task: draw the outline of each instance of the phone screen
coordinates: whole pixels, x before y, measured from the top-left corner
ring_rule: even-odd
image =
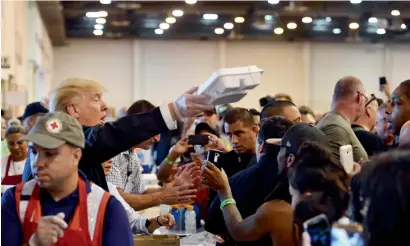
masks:
[[[324,220],[320,220],[315,223],[310,223],[306,229],[306,230],[309,234],[311,241],[311,246],[330,246],[330,230],[329,225],[327,221],[323,219]]]
[[[379,79],[379,83],[380,91],[383,91],[384,90],[384,86],[386,83],[386,77],[380,77]]]
[[[364,242],[362,233],[358,231],[354,230],[350,230],[345,228],[333,227],[331,231],[331,246],[364,246]]]
[[[208,144],[209,142],[209,135],[192,135],[188,137],[188,144],[191,145],[197,145],[204,146]]]
[[[217,167],[220,169],[221,169],[221,163],[219,161],[223,154],[222,152],[218,151],[211,150],[208,152],[207,159],[208,161],[212,163]]]

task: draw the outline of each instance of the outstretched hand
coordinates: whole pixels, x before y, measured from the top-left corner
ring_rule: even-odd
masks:
[[[198,87],[193,87],[188,91],[175,100],[170,106],[172,112],[172,108],[177,117],[181,120],[187,117],[194,117],[200,113],[206,110],[213,110],[214,106],[209,103],[209,97],[204,95],[195,95],[195,93],[198,89]],[[178,120],[177,118],[173,120]]]
[[[203,171],[202,175],[204,178],[202,182],[203,184],[207,185],[214,190],[218,192],[222,192],[227,191],[230,189],[229,182],[229,180],[224,170],[222,168],[221,170],[217,168],[214,164],[208,161],[207,162],[207,166]]]

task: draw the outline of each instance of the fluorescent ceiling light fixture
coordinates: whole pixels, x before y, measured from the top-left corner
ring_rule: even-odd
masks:
[[[103,4],[110,4],[111,2],[111,0],[100,0],[100,3]]]
[[[293,22],[291,22],[287,24],[287,28],[290,29],[296,29],[297,28],[297,24]]]
[[[97,30],[101,30],[105,27],[101,24],[97,24],[93,27]]]
[[[283,28],[278,27],[274,29],[274,33],[278,35],[283,34],[284,30]]]
[[[225,23],[224,26],[224,28],[229,30],[234,28],[234,27],[233,23]]]
[[[102,18],[97,18],[96,21],[97,24],[105,24],[106,23],[106,19]]]
[[[401,24],[401,29],[406,29],[407,28],[406,24],[402,23],[404,24]]]
[[[243,17],[235,17],[234,21],[236,22],[234,23],[244,23],[245,22],[245,18]]]
[[[194,4],[198,1],[196,0],[185,0],[185,3],[190,4]]]
[[[268,0],[268,3],[273,4],[277,4],[281,1],[279,0]]]
[[[311,17],[303,17],[302,20],[303,23],[311,23],[313,21]]]
[[[378,21],[379,20],[375,17],[370,17],[368,20],[369,23],[377,23]]]
[[[339,28],[335,28],[332,30],[333,34],[340,34],[341,33],[341,29]]]
[[[357,22],[353,22],[349,24],[349,28],[355,30],[353,29],[358,29],[359,28],[359,24]]]
[[[220,35],[224,33],[224,29],[222,28],[217,28],[214,30],[215,34],[216,34]]]
[[[398,10],[392,10],[391,13],[392,16],[399,16],[400,15],[400,11]]]
[[[361,0],[350,0],[350,3],[355,4],[359,4],[363,1]]]
[[[98,12],[99,14],[98,18],[99,17],[107,17],[108,15],[109,14],[105,11],[100,11]]]
[[[182,10],[176,9],[178,10],[173,10],[172,13],[172,15],[176,17],[180,17],[183,16],[184,12]]]
[[[101,30],[94,30],[93,33],[94,35],[99,36],[103,34],[103,31]]]
[[[155,34],[160,35],[164,33],[164,30],[162,29],[155,29],[154,33],[155,31]]]
[[[209,13],[208,14],[204,14],[203,17],[203,19],[208,20],[216,20],[218,19],[218,15],[217,14]]]
[[[331,22],[332,20],[332,18],[330,17],[326,17],[325,20],[327,22]]]
[[[165,30],[169,29],[170,25],[167,23],[161,23],[159,26],[159,28]]]
[[[386,33],[386,30],[382,28],[378,28],[376,32],[377,34],[382,35]]]
[[[264,17],[265,21],[269,21],[273,19],[273,16],[271,15],[265,15]]]
[[[176,18],[172,17],[168,17],[165,19],[166,23],[171,24],[172,24],[176,22]]]

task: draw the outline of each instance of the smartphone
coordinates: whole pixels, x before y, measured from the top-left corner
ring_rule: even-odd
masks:
[[[331,233],[331,246],[364,246],[363,232],[363,228],[361,225],[353,223],[345,224],[336,223],[332,226]]]
[[[219,162],[220,158],[223,156],[223,152],[213,150],[209,150],[208,153],[207,157],[207,161],[208,161],[214,164],[217,168],[221,169],[221,162]]]
[[[304,230],[309,233],[311,244],[311,246],[330,246],[331,241],[330,232],[331,227],[330,229],[329,223],[327,218],[325,214],[321,214],[319,215],[314,217],[308,220],[303,223]]]
[[[379,89],[382,93],[384,91],[384,87],[386,83],[386,77],[379,77]]]
[[[343,145],[345,146],[340,146],[339,151],[340,157],[340,161],[344,168],[347,173],[350,174],[353,172],[354,168],[353,150],[352,145]]]
[[[194,145],[204,146],[208,144],[209,142],[209,135],[192,135],[188,137],[188,144],[191,145],[196,146]]]

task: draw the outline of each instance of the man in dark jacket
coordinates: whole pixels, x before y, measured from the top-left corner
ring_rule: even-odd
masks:
[[[104,119],[107,107],[102,98],[104,88],[97,82],[92,80],[81,78],[71,78],[64,81],[51,93],[50,104],[50,112],[63,111],[75,117],[83,127],[86,142],[79,165],[80,170],[84,172],[89,180],[108,191],[108,188],[103,169],[101,164],[124,151],[128,150],[147,139],[159,134],[176,128],[176,120],[185,117],[192,117],[203,111],[212,109],[214,106],[207,104],[208,97],[199,95],[193,95],[197,88],[194,88],[185,93],[172,103],[163,105],[145,113],[122,117],[122,118],[116,121],[104,124]]]

